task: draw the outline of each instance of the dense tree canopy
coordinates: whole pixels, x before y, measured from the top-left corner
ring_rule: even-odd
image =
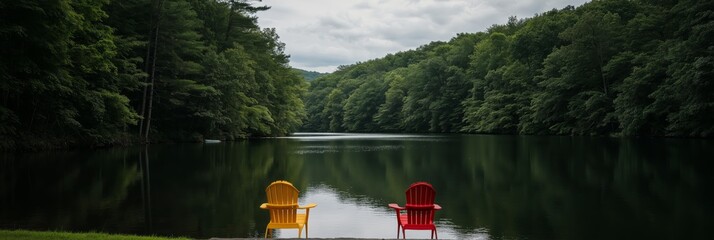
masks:
[[[301,99],[308,85],[288,65],[288,58],[273,29],[259,29],[255,13],[269,9],[249,0],[222,1],[216,0],[114,0],[44,1],[20,0],[0,3],[0,84],[0,148],[43,147],[85,144],[110,144],[133,141],[140,130],[144,141],[168,140],[177,141],[209,138],[232,139],[253,136],[285,135],[301,125],[306,113]]]
[[[510,18],[506,24],[494,25],[485,32],[458,35],[448,42],[434,42],[414,50],[388,55],[382,58],[341,67],[335,72],[312,81],[305,99],[309,118],[302,130],[368,132],[384,131],[395,132],[458,132],[512,134],[610,135],[709,137],[714,134],[714,26],[714,2],[690,0],[668,1],[634,0],[597,0],[576,8],[569,6],[559,10],[555,9],[526,19]]]

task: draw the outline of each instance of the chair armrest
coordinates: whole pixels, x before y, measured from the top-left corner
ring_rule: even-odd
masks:
[[[434,209],[437,210],[441,210],[442,208],[440,205],[436,204],[434,204]]]
[[[393,209],[398,210],[404,210],[407,208],[403,207],[402,207],[395,203],[390,203],[388,206]]]
[[[278,204],[265,203],[261,204],[260,208],[265,209],[295,209],[299,207],[297,204]]]
[[[317,206],[317,204],[313,203],[312,203],[302,206],[297,207],[300,209],[306,209],[313,208]]]

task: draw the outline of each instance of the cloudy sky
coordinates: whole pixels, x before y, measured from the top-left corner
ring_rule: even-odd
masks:
[[[262,4],[272,6],[270,10],[259,13],[259,25],[264,28],[275,28],[282,42],[286,43],[286,51],[291,57],[291,66],[302,69],[323,72],[332,72],[339,66],[381,57],[387,54],[416,48],[432,41],[447,41],[458,33],[485,31],[490,25],[506,23],[509,16],[516,16],[520,18],[531,17],[535,14],[556,8],[560,9],[568,5],[579,6],[588,0],[349,0],[263,0]]]

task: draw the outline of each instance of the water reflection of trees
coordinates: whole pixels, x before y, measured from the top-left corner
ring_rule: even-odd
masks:
[[[0,228],[51,229],[188,236],[197,238],[260,236],[270,217],[257,207],[265,200],[264,186],[277,179],[289,180],[304,192],[310,185],[324,183],[338,190],[344,198],[365,197],[373,205],[386,208],[387,202],[403,202],[405,188],[414,181],[429,181],[437,188],[437,200],[444,208],[437,216],[451,221],[463,233],[485,227],[494,238],[569,239],[635,238],[698,238],[714,225],[707,217],[714,213],[711,170],[714,147],[710,140],[636,139],[485,136],[455,136],[446,138],[399,140],[364,140],[305,142],[279,139],[207,145],[198,144],[153,146],[145,152],[138,148],[121,148],[97,151],[60,152],[26,155],[1,155],[0,164]],[[328,151],[296,154],[310,146]]]
[[[288,179],[300,186],[307,185],[300,175],[302,160],[290,156],[291,161],[285,161],[290,147],[279,141],[254,141],[209,145],[198,144],[153,146],[148,149],[137,148],[24,155],[4,155],[0,162],[0,210],[0,228],[16,228],[46,230],[94,231],[117,233],[154,234],[169,236],[187,236],[200,238],[217,237],[239,237],[260,235],[268,221],[268,215],[257,208],[265,199],[264,188],[272,181],[278,179]]]
[[[154,202],[153,215],[155,220],[164,219],[165,223],[155,223],[154,232],[161,235],[168,235],[182,233],[187,236],[202,238],[213,237],[235,237],[260,236],[269,220],[269,215],[257,208],[265,199],[265,186],[277,179],[290,179],[299,186],[302,161],[293,157],[291,161],[286,161],[287,146],[279,141],[254,141],[229,143],[218,145],[193,145],[179,151],[170,146],[165,149],[158,149],[154,152],[162,162],[156,162],[152,172],[153,196]]]
[[[317,154],[307,154],[305,172],[314,181],[324,182],[349,195],[362,195],[375,199],[377,205],[389,202],[402,202],[404,189],[414,181],[430,181],[438,190],[437,200],[444,208],[439,217],[450,219],[464,231],[486,227],[492,236],[509,238],[526,236],[539,239],[670,238],[705,236],[705,230],[714,226],[705,216],[714,212],[710,203],[713,199],[709,190],[712,186],[712,177],[706,173],[713,165],[707,161],[714,153],[712,141],[700,140],[633,139],[549,137],[464,136],[452,141],[401,141],[401,150],[381,151],[355,151],[355,146],[365,149],[396,143],[388,141],[336,141],[323,143],[340,151]]]
[[[140,208],[133,207],[134,202],[126,201],[132,194],[130,188],[140,177],[136,161],[124,149],[105,150],[101,154],[94,152],[55,152],[36,154],[4,154],[0,162],[0,210],[0,228],[48,229],[86,231],[104,229],[108,231],[122,231],[119,229],[133,229],[137,225],[127,224],[141,221],[143,213]],[[114,211],[118,208],[126,209],[120,212]]]

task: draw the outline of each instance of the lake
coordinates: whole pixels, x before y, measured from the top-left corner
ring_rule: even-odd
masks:
[[[300,203],[318,203],[310,213],[309,228],[310,237],[396,238],[396,216],[387,203],[405,203],[404,192],[413,181],[428,181],[437,191],[436,202],[444,208],[436,214],[438,236],[447,239],[707,239],[714,228],[714,140],[696,139],[459,135],[363,134],[296,134],[291,137],[210,144],[166,144],[138,147],[0,155],[0,229],[13,229],[83,231],[204,238],[217,237],[262,237],[270,215],[258,206],[266,201],[265,188],[273,181],[282,179],[292,182],[300,191]],[[297,230],[278,230],[275,236],[283,238],[297,237]],[[407,231],[408,238],[429,238],[429,231]]]

